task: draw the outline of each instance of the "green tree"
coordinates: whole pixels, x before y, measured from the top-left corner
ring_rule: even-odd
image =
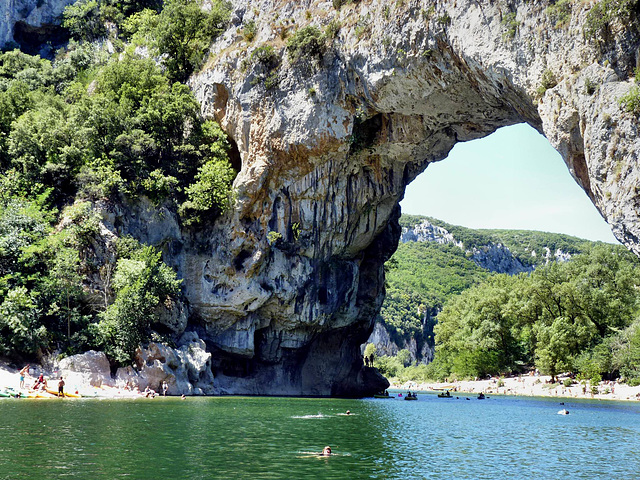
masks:
[[[97,328],[99,339],[109,357],[121,366],[130,363],[138,347],[147,340],[155,309],[159,305],[179,293],[180,282],[173,270],[161,261],[161,254],[152,247],[144,247],[134,253],[132,258],[123,258],[118,261],[112,284],[116,294],[115,300],[101,316],[101,320]]]
[[[195,182],[186,189],[188,200],[181,205],[180,213],[185,219],[185,224],[193,224],[205,221],[207,219],[214,219],[229,208],[231,197],[231,186],[236,174],[227,159],[214,159],[206,163],[201,168],[195,178]]]
[[[154,35],[155,39],[155,46],[161,54],[167,55],[164,61],[169,77],[172,81],[185,81],[192,72],[200,66],[214,38],[221,34],[225,29],[230,17],[230,5],[222,0],[213,0],[210,11],[206,12],[198,1],[190,0],[168,0],[164,3],[164,7],[159,15],[157,27]]]

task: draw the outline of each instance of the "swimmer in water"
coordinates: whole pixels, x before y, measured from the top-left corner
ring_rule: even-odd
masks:
[[[325,446],[321,455],[324,456],[330,456],[332,455],[331,448],[330,446]]]
[[[346,413],[346,415],[350,415],[351,414],[350,410],[347,410]]]

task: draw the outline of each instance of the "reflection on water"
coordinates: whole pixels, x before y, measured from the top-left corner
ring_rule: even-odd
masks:
[[[444,400],[425,393],[416,403],[393,400],[359,400],[221,397],[212,398],[116,400],[27,400],[3,399],[0,403],[0,479],[63,478],[102,479],[120,478],[141,479],[172,478],[199,479],[219,478],[276,479],[292,478],[355,479],[363,478],[510,479],[590,479],[599,478],[636,479],[640,468],[640,405],[620,402],[566,402],[569,416],[557,416],[558,400],[494,397],[486,401]],[[336,455],[323,457],[313,454],[320,451],[329,444]]]

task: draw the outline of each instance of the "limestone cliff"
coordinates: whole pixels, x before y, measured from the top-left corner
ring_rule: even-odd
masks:
[[[511,275],[523,272],[529,272],[533,270],[533,266],[526,266],[517,258],[512,254],[508,247],[500,243],[494,243],[492,242],[486,245],[475,246],[470,250],[465,250],[471,260],[479,266],[492,272],[501,273],[506,273]],[[433,224],[427,220],[424,220],[411,228],[403,228],[400,240],[402,242],[414,241],[423,242],[432,242],[442,244],[454,244],[464,251],[464,246],[462,242],[458,240],[449,232],[444,228]],[[557,252],[558,256],[562,252]]]
[[[407,184],[431,162],[444,158],[455,143],[485,136],[501,126],[525,121],[543,132],[564,158],[572,174],[611,225],[618,238],[639,253],[637,198],[637,118],[621,109],[617,99],[632,88],[638,38],[635,31],[612,22],[607,43],[582,35],[590,3],[574,3],[572,15],[562,24],[545,10],[547,2],[500,2],[360,1],[335,10],[330,2],[260,1],[235,3],[234,25],[212,49],[208,66],[190,81],[206,116],[217,119],[238,145],[243,167],[236,181],[238,196],[235,210],[217,227],[216,246],[202,258],[191,257],[187,291],[192,305],[206,320],[210,340],[228,355],[247,359],[246,382],[273,378],[303,393],[342,393],[362,390],[357,371],[363,372],[354,344],[367,337],[384,293],[382,265],[394,248],[399,233],[396,222],[397,204]],[[293,60],[282,39],[307,24],[341,26],[322,56]],[[250,59],[253,51],[268,43],[278,54],[279,66],[273,70],[276,87],[266,88],[261,67]],[[251,20],[259,27],[257,37],[249,44],[241,36],[242,23]],[[269,231],[283,236],[280,242],[269,243]]]
[[[60,19],[63,11],[66,6],[75,2],[75,0],[3,0],[0,4],[0,48],[4,47],[12,42],[19,44],[23,50],[33,54],[38,53],[41,47],[48,42],[55,42],[65,38],[65,34],[59,27]]]
[[[502,126],[525,121],[545,134],[620,240],[640,255],[637,117],[622,110],[617,100],[631,89],[639,39],[637,30],[615,20],[591,35],[583,35],[587,15],[594,2],[574,2],[570,15],[561,21],[546,10],[550,2],[494,1],[361,0],[335,9],[332,1],[233,0],[234,14],[228,31],[213,45],[207,65],[189,80],[206,116],[218,120],[233,141],[241,162],[234,209],[205,231],[189,232],[163,214],[150,223],[139,217],[112,215],[116,229],[165,246],[165,257],[182,275],[191,315],[187,329],[195,329],[211,351],[215,391],[243,393],[330,395],[361,395],[375,391],[386,383],[363,365],[358,346],[368,338],[384,296],[383,264],[395,250],[400,233],[398,204],[407,185],[432,162],[443,159],[455,143],[485,136]],[[329,31],[325,47],[295,56],[285,48],[287,39],[309,23]],[[242,36],[243,24],[251,20],[257,25],[257,36],[249,43]],[[252,52],[268,44],[276,54],[266,62]]]

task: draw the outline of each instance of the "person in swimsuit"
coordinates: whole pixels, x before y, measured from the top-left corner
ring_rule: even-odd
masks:
[[[323,456],[330,456],[332,455],[331,448],[330,446],[325,446],[321,454]]]
[[[60,397],[64,397],[64,387],[65,383],[62,376],[61,376],[59,381],[58,384],[58,396]]]
[[[31,365],[27,365],[21,369],[19,373],[20,377],[20,388],[23,389],[24,387],[24,383],[25,377],[28,373],[29,367]]]

